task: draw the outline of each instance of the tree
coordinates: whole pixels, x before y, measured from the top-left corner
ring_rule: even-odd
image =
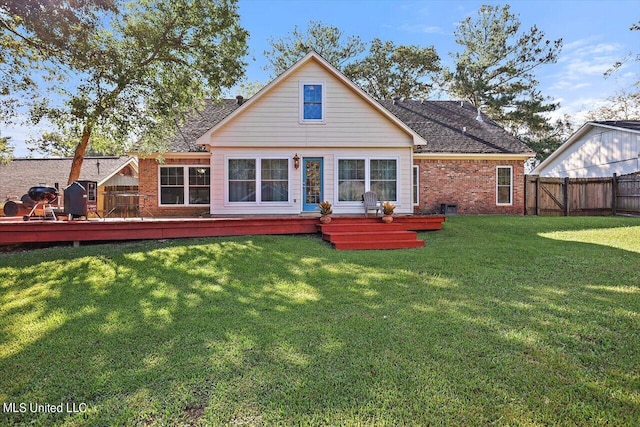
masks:
[[[634,91],[622,90],[612,96],[608,97],[600,107],[589,111],[586,116],[587,120],[594,121],[619,120],[640,120],[640,91]]]
[[[640,53],[629,52],[626,57],[618,61],[609,68],[604,74],[605,77],[609,77],[615,73],[626,63],[630,61],[635,62],[640,62]],[[640,21],[639,21],[630,27],[630,31],[640,31]],[[636,78],[635,86],[640,86],[640,75],[637,75]]]
[[[272,71],[272,77],[278,76],[311,51],[314,51],[338,69],[342,70],[345,64],[365,51],[366,47],[359,37],[355,36],[344,37],[343,32],[333,26],[326,26],[320,22],[310,21],[305,33],[300,32],[295,25],[293,32],[286,37],[277,40],[270,38],[271,49],[263,52],[269,64],[264,68]]]
[[[239,26],[236,0],[224,0],[216,2],[198,0],[146,0],[133,3],[107,0],[95,2],[88,0],[35,0],[27,7],[19,7],[22,1],[3,1],[0,8],[3,36],[12,39],[13,49],[10,53],[39,66],[42,75],[32,77],[26,69],[22,75],[34,79],[40,76],[41,92],[55,93],[58,102],[51,102],[44,95],[31,102],[31,119],[35,124],[46,118],[56,127],[55,131],[42,136],[52,142],[65,144],[73,140],[74,157],[68,183],[78,179],[84,156],[90,143],[98,150],[102,142],[112,149],[137,140],[141,150],[158,148],[169,130],[179,124],[194,107],[194,100],[219,96],[223,88],[232,86],[244,73],[244,64],[241,59],[246,53],[247,32]],[[70,14],[71,18],[62,20],[55,26],[57,18]],[[34,9],[41,10],[38,19],[30,12]],[[71,25],[75,18],[82,25]],[[76,2],[85,8],[74,9]]]
[[[9,143],[10,137],[2,137],[0,134],[0,164],[5,164],[11,161],[12,156],[13,148]]]
[[[537,89],[538,83],[534,74],[536,68],[545,64],[555,63],[562,46],[562,39],[552,41],[545,39],[544,33],[534,26],[526,33],[519,34],[520,22],[507,5],[502,7],[482,5],[475,21],[470,17],[461,22],[455,32],[456,42],[465,49],[461,52],[454,54],[455,64],[455,71],[447,73],[450,93],[467,101],[479,108],[492,119],[517,135],[538,132],[550,126],[543,114],[555,110],[558,104],[549,103]]]
[[[372,41],[368,56],[345,67],[344,73],[373,97],[379,99],[391,99],[395,96],[399,97],[419,99],[427,97],[431,89],[430,81],[426,79],[441,70],[439,58],[433,46],[424,48],[417,46],[395,46],[392,41],[383,42],[377,38]]]

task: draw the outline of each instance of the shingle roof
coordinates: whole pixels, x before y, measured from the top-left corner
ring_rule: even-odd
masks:
[[[636,120],[622,120],[618,121],[595,121],[591,123],[603,125],[610,126],[627,129],[636,131],[640,131],[640,121]]]
[[[169,141],[168,152],[193,152],[204,151],[204,147],[196,145],[196,140],[215,125],[221,121],[240,106],[236,99],[223,99],[218,101],[214,101],[207,99],[203,110],[194,112],[189,116],[184,124]]]
[[[0,200],[4,200],[7,196],[20,197],[28,191],[30,187],[42,184],[53,187],[57,182],[60,188],[66,187],[73,158],[30,159],[18,158],[5,165],[0,165]],[[80,176],[80,180],[90,180],[99,182],[123,167],[132,157],[126,156],[120,157],[86,157],[83,162]]]
[[[482,114],[482,121],[477,120],[477,109],[470,104],[457,101],[417,101],[409,100],[389,101],[378,101],[387,109],[421,136],[426,139],[427,145],[419,148],[418,152],[429,153],[517,154],[533,152],[530,148],[487,117]]]
[[[427,145],[419,148],[419,152],[436,153],[450,153],[513,154],[528,153],[533,150],[485,116],[482,122],[476,120],[477,112],[471,104],[454,101],[419,101],[403,100],[398,102],[388,101],[378,101],[381,105],[421,136],[427,140]],[[203,148],[195,143],[198,138],[225,118],[239,107],[236,99],[226,99],[219,101],[207,100],[203,111],[194,113],[171,139],[167,152],[192,152],[203,151]]]

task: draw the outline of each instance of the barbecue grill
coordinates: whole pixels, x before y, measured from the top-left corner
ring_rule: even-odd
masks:
[[[44,220],[49,214],[55,220],[57,219],[53,208],[50,204],[57,199],[58,195],[57,189],[52,187],[37,186],[35,187],[31,187],[27,193],[27,195],[30,201],[26,201],[23,195],[22,201],[26,204],[30,202],[33,203],[33,207],[28,215],[23,216],[23,221],[29,221],[31,217],[35,216],[35,212],[38,207],[42,207]]]

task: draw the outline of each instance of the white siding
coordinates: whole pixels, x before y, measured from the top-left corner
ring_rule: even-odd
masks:
[[[310,60],[286,79],[258,99],[238,116],[213,133],[209,142],[214,147],[236,146],[253,147],[278,146],[301,147],[403,147],[413,146],[413,137],[368,104],[363,99],[316,62]],[[299,122],[299,81],[325,82],[326,86],[326,118],[323,124],[314,123],[306,124]]]
[[[412,163],[412,148],[397,149],[391,148],[367,149],[350,148],[330,151],[310,148],[302,149],[298,147],[263,148],[258,151],[254,148],[217,148],[212,154],[211,165],[211,215],[257,215],[298,214],[302,212],[302,159],[306,157],[323,157],[324,177],[324,200],[330,201],[333,205],[333,213],[338,214],[364,214],[362,203],[341,203],[337,201],[337,178],[335,170],[337,169],[337,158],[349,157],[370,158],[398,158],[398,178],[399,199],[396,212],[400,214],[413,212],[411,179]],[[229,158],[253,157],[274,158],[285,158],[292,159],[296,152],[300,158],[300,167],[297,171],[292,165],[289,171],[290,195],[291,201],[287,204],[246,204],[228,203],[227,198],[227,162]]]
[[[302,212],[302,159],[306,157],[323,157],[324,199],[332,202],[334,214],[364,213],[361,203],[338,203],[337,198],[337,158],[393,158],[398,160],[398,192],[397,213],[409,213],[413,211],[411,190],[413,136],[377,110],[349,87],[314,60],[310,60],[278,84],[241,110],[233,117],[210,134],[209,145],[211,152],[211,213],[215,215],[259,215],[298,214]],[[290,159],[289,179],[290,199],[288,203],[228,203],[228,159],[237,157],[284,158]],[[324,123],[300,123],[300,81],[311,83],[322,82],[326,87]],[[296,153],[301,159],[300,169],[294,170],[292,159]]]
[[[538,171],[541,176],[556,177],[586,178],[591,177],[608,177],[616,173],[620,175],[636,172],[640,170],[639,158],[640,154],[640,134],[614,129],[595,127],[569,146],[544,168]]]

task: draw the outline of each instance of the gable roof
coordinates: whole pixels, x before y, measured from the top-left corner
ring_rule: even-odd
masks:
[[[264,87],[256,94],[241,105],[227,116],[218,122],[209,130],[198,138],[196,143],[200,145],[206,145],[210,139],[211,134],[245,110],[250,108],[256,102],[271,91],[291,75],[310,61],[314,61],[324,68],[328,72],[359,96],[365,102],[384,116],[405,132],[413,137],[414,145],[422,145],[427,142],[416,132],[383,107],[373,98],[318,54],[312,51]]]
[[[24,158],[18,158],[5,165],[0,165],[0,200],[4,200],[8,196],[15,196],[19,197],[26,193],[30,187],[42,184],[54,186],[57,182],[60,188],[66,187],[73,158],[28,159]],[[100,186],[127,165],[132,164],[137,170],[137,162],[135,158],[127,156],[120,157],[86,157],[83,162],[79,180],[86,180],[97,181]]]
[[[558,157],[586,134],[595,128],[612,129],[636,134],[640,133],[640,121],[636,120],[629,120],[627,121],[593,121],[587,122],[582,126],[530,173],[535,174],[539,174]]]
[[[380,104],[421,135],[428,142],[425,146],[417,148],[416,153],[494,154],[534,154],[528,146],[482,114],[481,121],[477,119],[478,115],[477,109],[470,104],[457,101],[425,101],[403,100],[388,101],[384,99]]]
[[[594,121],[586,123],[596,126],[616,128],[623,130],[637,131],[640,132],[640,120],[623,120],[619,121]]]
[[[501,155],[505,154],[532,157],[536,154],[525,144],[482,114],[482,121],[477,121],[478,112],[471,104],[452,101],[375,100],[315,52],[311,52],[262,89],[257,94],[241,103],[234,99],[226,99],[218,101],[206,100],[204,109],[191,115],[186,122],[170,140],[168,152],[202,152],[209,141],[211,134],[247,109],[281,82],[309,61],[315,61],[355,92],[366,102],[406,132],[413,136],[416,153]]]

